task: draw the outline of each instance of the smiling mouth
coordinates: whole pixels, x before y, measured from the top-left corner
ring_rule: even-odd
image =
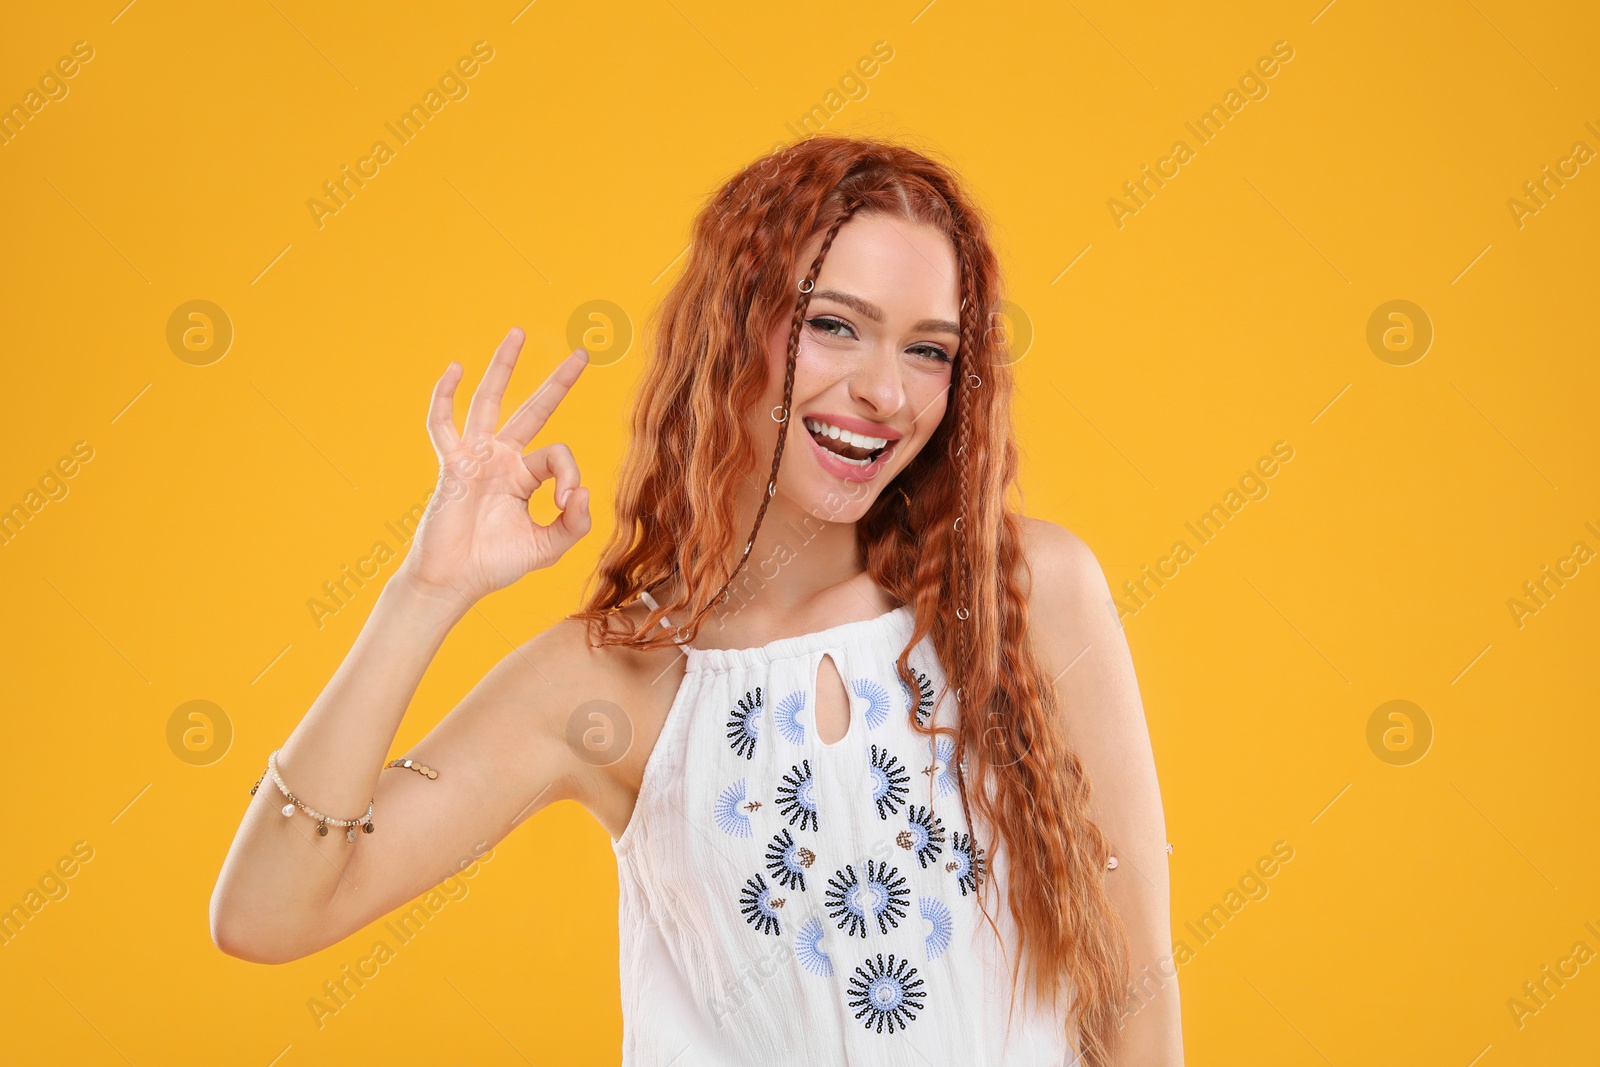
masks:
[[[893,442],[884,440],[882,444],[873,444],[876,439],[867,439],[867,444],[856,443],[864,439],[859,435],[841,433],[821,420],[805,419],[804,424],[807,431],[820,447],[855,465],[866,466],[875,461],[886,452]]]

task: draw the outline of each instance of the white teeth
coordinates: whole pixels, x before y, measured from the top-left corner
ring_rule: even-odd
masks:
[[[888,444],[888,439],[857,434],[817,419],[805,419],[805,425],[809,430],[856,447],[872,450],[880,449]],[[867,461],[859,461],[863,466]]]

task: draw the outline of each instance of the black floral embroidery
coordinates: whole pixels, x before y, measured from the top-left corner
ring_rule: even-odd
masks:
[[[912,692],[900,678],[896,669],[895,676],[906,701],[907,711],[911,708],[914,698],[916,719],[919,725],[926,725],[935,704],[933,684],[927,675],[916,668],[907,666],[917,685],[917,692],[914,697]]]
[[[759,733],[762,699],[760,687],[756,687],[753,692],[747,692],[744,697],[737,700],[735,708],[731,711],[727,726],[727,737],[734,752],[748,760],[752,758]]]
[[[818,815],[815,794],[815,782],[809,766],[809,759],[793,766],[790,773],[784,775],[782,782],[775,791],[780,812],[787,817],[790,825],[815,831],[818,827]]]
[[[898,927],[899,920],[905,917],[910,902],[906,878],[888,863],[876,863],[870,859],[865,862],[866,877],[859,880],[853,865],[848,865],[831,877],[825,895],[826,905],[830,918],[849,936],[866,937],[868,923],[875,919],[881,934],[886,934],[891,927]]]
[[[816,859],[815,853],[810,849],[796,844],[789,830],[785,828],[772,838],[766,849],[766,864],[775,881],[786,888],[804,891],[806,887],[805,871]]]
[[[895,954],[890,954],[886,962],[883,954],[879,953],[856,968],[849,981],[849,1007],[856,1010],[855,1018],[863,1021],[867,1029],[879,1033],[894,1033],[897,1027],[903,1030],[925,1006],[924,981],[917,977],[917,969],[910,965],[909,959],[901,958],[897,965]]]
[[[778,911],[786,904],[783,898],[773,898],[762,876],[758,873],[747,879],[740,896],[741,911],[745,918],[758,932],[780,935],[781,929]]]
[[[975,847],[971,834],[955,831],[952,838],[951,860],[946,864],[946,871],[956,874],[961,895],[966,896],[969,891],[975,891],[985,872],[985,850],[980,847]]]
[[[913,852],[922,870],[937,861],[946,839],[942,819],[931,813],[927,807],[913,804],[908,810],[908,828],[901,831],[896,837],[897,844]]]
[[[869,775],[872,785],[872,798],[875,803],[880,819],[886,820],[900,809],[908,794],[909,774],[897,758],[888,751],[874,744],[871,748],[871,762],[869,768]]]

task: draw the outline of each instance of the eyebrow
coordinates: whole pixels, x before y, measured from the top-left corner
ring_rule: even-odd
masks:
[[[819,290],[813,294],[812,299],[830,299],[851,308],[874,322],[880,323],[884,322],[884,312],[874,304],[854,295],[834,290]],[[925,319],[913,324],[912,332],[942,332],[960,338],[960,328],[958,324],[947,320],[937,319]]]

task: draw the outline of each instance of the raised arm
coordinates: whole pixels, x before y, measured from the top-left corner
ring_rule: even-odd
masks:
[[[280,750],[277,770],[299,800],[341,820],[363,816],[372,802],[374,833],[357,832],[353,844],[338,827],[319,837],[314,821],[298,809],[282,815],[286,800],[268,775],[252,797],[212,892],[212,938],[224,952],[255,962],[286,962],[322,949],[447,877],[535,811],[572,791],[583,766],[564,745],[564,716],[587,685],[580,627],[564,621],[507,657],[409,754],[439,772],[432,780],[412,770],[382,770],[398,728],[424,672],[451,629],[479,598],[555,561],[591,528],[587,494],[570,450],[559,442],[522,454],[588,362],[582,349],[570,355],[496,433],[502,397],[522,345],[523,331],[514,328],[499,347],[472,399],[463,433],[457,433],[451,409],[462,366],[453,362],[434,388],[426,424],[440,461],[440,477],[407,557],[384,588],[351,650]],[[532,492],[552,478],[562,515],[547,527],[533,523],[527,508]]]
[[[1069,743],[1086,768],[1091,786],[1091,814],[1109,841],[1119,866],[1107,874],[1107,889],[1128,934],[1133,991],[1124,1007],[1123,1028],[1115,1063],[1129,1067],[1181,1067],[1183,1060],[1177,969],[1171,949],[1170,892],[1164,816],[1152,747],[1129,648],[1100,565],[1087,545],[1075,534],[1052,522],[1024,519],[1025,553],[1033,573],[1030,617],[1036,651],[1056,685]]]

